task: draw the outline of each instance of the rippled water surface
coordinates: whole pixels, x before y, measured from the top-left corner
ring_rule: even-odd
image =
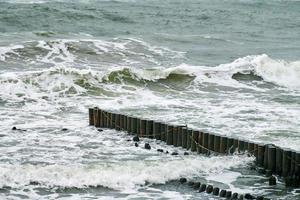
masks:
[[[166,1],[146,0],[111,1],[89,0],[54,0],[0,0],[0,199],[212,199],[211,195],[197,193],[191,188],[178,182],[179,177],[212,184],[236,192],[263,195],[273,199],[300,199],[293,189],[285,188],[280,179],[277,186],[268,186],[266,178],[251,169],[254,158],[243,155],[221,156],[207,156],[192,154],[183,157],[184,150],[167,146],[162,142],[143,138],[139,147],[135,147],[130,135],[112,130],[99,131],[88,125],[88,108],[96,106],[104,109],[191,127],[210,132],[259,142],[268,143],[300,151],[300,37],[300,1],[229,0],[225,1],[209,0]],[[156,152],[159,147],[170,152],[177,151],[179,156]],[[147,141],[153,148],[149,151],[142,147]],[[21,130],[11,130],[14,125]]]

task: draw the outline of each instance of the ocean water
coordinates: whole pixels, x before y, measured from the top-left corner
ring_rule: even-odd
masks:
[[[243,155],[221,156],[207,156],[192,154],[183,157],[183,149],[167,146],[162,142],[144,138],[136,148],[127,133],[104,129],[103,133],[88,125],[88,108],[96,106],[112,111],[125,113],[140,117],[156,119],[170,123],[186,125],[193,128],[263,143],[271,143],[300,152],[300,1],[292,0],[184,0],[5,0],[0,1],[0,199],[213,199],[211,195],[198,193],[186,185],[179,184],[178,179],[184,177],[230,189],[234,192],[264,195],[272,199],[300,199],[300,195],[290,188],[285,188],[280,179],[277,186],[268,186],[267,179],[251,169],[254,158]],[[157,153],[158,148],[179,152],[179,156]],[[142,149],[144,142],[149,142],[153,150]],[[14,125],[21,130],[11,130]]]

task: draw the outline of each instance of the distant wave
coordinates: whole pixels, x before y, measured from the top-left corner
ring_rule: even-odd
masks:
[[[141,63],[145,65],[160,65],[167,60],[171,59],[175,60],[184,57],[185,52],[174,51],[170,49],[163,47],[151,45],[148,43],[142,40],[134,38],[116,38],[106,41],[107,40],[87,39],[50,39],[34,41],[29,41],[18,44],[13,44],[9,46],[4,46],[0,47],[0,62],[12,62],[22,60],[22,63],[28,63],[32,65],[62,66],[78,66],[79,63],[82,66],[88,66],[88,62],[107,63],[111,63],[115,66],[126,65],[138,65]],[[52,32],[34,32],[34,34],[43,35],[43,37],[47,37],[51,36]]]

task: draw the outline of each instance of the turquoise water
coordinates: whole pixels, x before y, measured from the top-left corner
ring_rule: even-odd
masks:
[[[209,183],[241,193],[249,192],[258,195],[265,195],[273,199],[299,199],[294,190],[284,187],[280,179],[276,187],[268,187],[266,178],[250,169],[253,158],[243,155],[206,157],[201,155],[175,156],[157,153],[156,149],[163,148],[183,154],[184,150],[166,146],[153,140],[144,139],[137,149],[126,133],[107,130],[100,132],[88,125],[88,108],[96,106],[106,109],[177,124],[183,124],[202,130],[264,143],[271,143],[294,150],[300,151],[300,62],[299,58],[300,1],[196,0],[180,1],[130,0],[126,1],[68,0],[52,1],[0,0],[0,199],[143,199],[210,199],[209,195],[197,193],[186,185],[181,185],[176,181],[181,177]],[[148,141],[153,148],[149,152],[141,147]],[[13,126],[24,130],[12,131]]]

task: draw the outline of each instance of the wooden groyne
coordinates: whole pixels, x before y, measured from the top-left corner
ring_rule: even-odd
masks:
[[[97,127],[114,129],[127,132],[134,135],[156,139],[166,142],[166,144],[184,148],[188,150],[202,154],[231,154],[235,152],[246,153],[254,156],[256,165],[258,166],[261,172],[271,175],[273,174],[283,178],[287,187],[300,187],[300,153],[292,150],[291,149],[281,148],[272,144],[254,143],[246,140],[204,132],[200,130],[191,129],[186,126],[175,125],[149,119],[144,119],[118,113],[114,113],[97,108],[89,108],[89,124]]]

